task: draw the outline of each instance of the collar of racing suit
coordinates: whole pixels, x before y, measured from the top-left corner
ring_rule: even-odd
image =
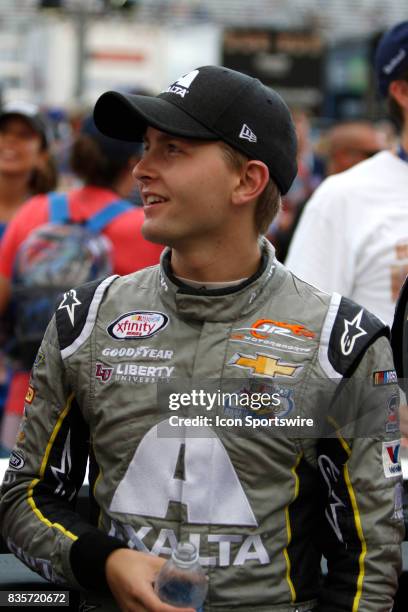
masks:
[[[159,290],[162,301],[181,318],[219,322],[231,321],[245,316],[258,309],[271,294],[279,289],[287,277],[284,267],[275,259],[275,250],[268,240],[262,238],[260,243],[262,256],[259,268],[255,274],[238,285],[232,287],[219,289],[197,289],[185,284],[172,274],[170,262],[171,250],[167,248],[163,253],[161,259],[160,282]]]

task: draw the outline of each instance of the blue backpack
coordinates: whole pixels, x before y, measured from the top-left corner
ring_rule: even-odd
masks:
[[[112,246],[108,238],[101,233],[104,228],[120,215],[133,208],[129,202],[122,200],[114,201],[82,223],[73,222],[70,217],[67,194],[51,193],[48,197],[50,222],[35,229],[20,246],[17,252],[14,264],[12,282],[12,312],[14,336],[11,354],[17,358],[25,368],[30,369],[46,328],[63,293],[75,286],[107,276],[112,273]]]

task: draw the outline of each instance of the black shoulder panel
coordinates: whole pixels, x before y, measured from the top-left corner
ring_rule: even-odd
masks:
[[[360,362],[366,350],[375,340],[381,336],[389,337],[389,329],[383,322],[370,312],[351,300],[342,296],[339,306],[331,331],[328,350],[328,357],[330,362],[334,369],[344,377],[350,377]]]
[[[93,299],[96,289],[101,283],[102,279],[90,282],[65,292],[62,299],[56,308],[56,324],[61,351],[62,350],[73,344],[74,340],[81,334],[87,319],[89,308]]]
[[[407,320],[408,308],[408,276],[402,288],[397,302],[391,334],[391,342],[395,366],[398,378],[404,379],[408,378],[408,324]]]

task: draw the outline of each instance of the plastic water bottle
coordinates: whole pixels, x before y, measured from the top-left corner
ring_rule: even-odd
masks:
[[[205,599],[208,588],[208,581],[205,573],[198,560],[199,556],[196,547],[191,543],[187,542],[178,544],[177,548],[173,550],[171,558],[165,563],[158,575],[155,585],[155,591],[159,598],[164,602],[179,608],[186,608],[190,607],[199,610]]]

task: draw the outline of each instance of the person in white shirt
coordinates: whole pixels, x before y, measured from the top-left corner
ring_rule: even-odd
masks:
[[[329,177],[321,184],[307,204],[296,231],[285,264],[298,276],[328,292],[336,291],[366,307],[388,324],[392,323],[396,299],[402,284],[408,273],[408,147],[408,21],[395,25],[381,40],[376,50],[375,69],[380,92],[384,97],[388,97],[390,114],[400,127],[400,145],[396,151],[383,151],[340,174]]]

